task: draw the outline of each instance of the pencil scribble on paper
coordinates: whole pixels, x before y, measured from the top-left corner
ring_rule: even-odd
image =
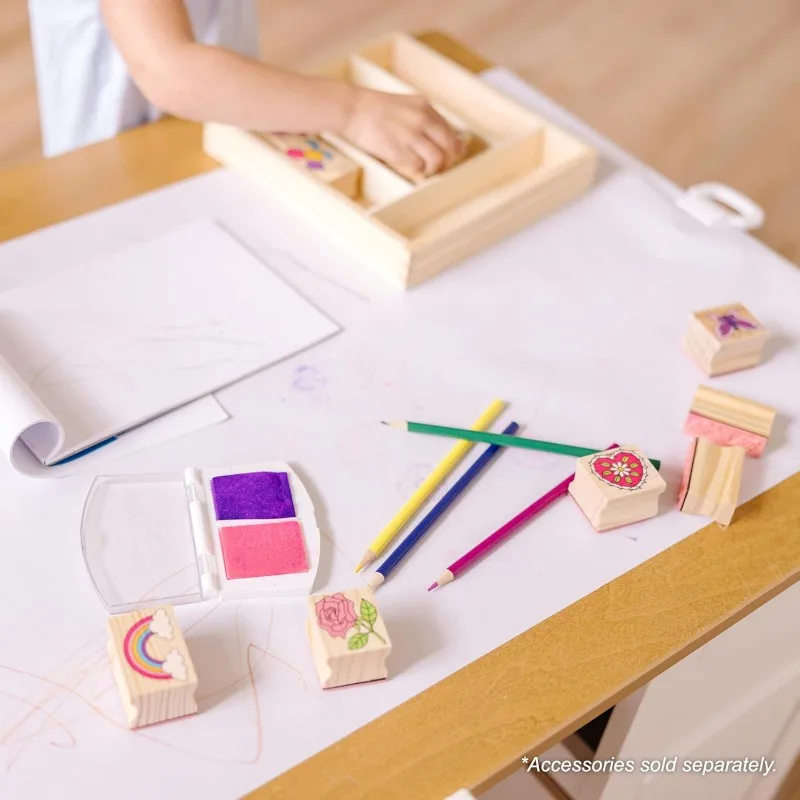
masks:
[[[234,624],[237,648],[243,659],[239,672],[197,698],[203,701],[226,696],[233,690],[245,692],[254,713],[248,716],[252,727],[247,748],[237,747],[237,755],[220,756],[215,747],[201,749],[182,746],[160,737],[157,729],[130,730],[124,720],[107,655],[105,633],[98,633],[85,640],[69,655],[45,675],[8,664],[0,664],[0,696],[19,708],[0,729],[0,763],[8,773],[22,762],[23,757],[33,748],[50,747],[73,749],[81,747],[89,735],[86,731],[86,724],[94,719],[133,736],[192,758],[229,765],[252,765],[261,760],[264,749],[264,725],[257,684],[258,674],[268,660],[287,672],[305,692],[307,686],[302,672],[288,661],[273,654],[269,648],[274,618],[274,608],[264,627],[263,642],[244,641],[237,606]],[[185,633],[198,629],[217,612],[222,604],[218,603],[185,627]],[[142,599],[153,594],[159,588],[153,585]],[[6,682],[15,688],[6,688]]]
[[[130,387],[136,386],[140,374],[149,375],[163,371],[168,372],[211,369],[232,362],[246,363],[252,358],[242,351],[247,348],[259,351],[261,342],[225,336],[224,322],[212,321],[206,323],[181,326],[159,326],[151,336],[130,338],[98,339],[94,336],[74,342],[67,348],[54,354],[44,365],[36,369],[28,382],[32,389],[40,390],[90,382],[94,380],[106,380],[113,375],[118,381]],[[187,363],[196,348],[201,358],[195,363]],[[64,373],[72,375],[69,379],[59,378]]]

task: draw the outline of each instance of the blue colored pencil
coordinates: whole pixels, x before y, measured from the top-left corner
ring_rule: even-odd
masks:
[[[398,566],[415,545],[433,526],[469,485],[489,463],[501,448],[501,445],[491,445],[484,451],[461,477],[421,521],[401,542],[377,570],[368,578],[368,585],[374,589],[381,585],[385,580]],[[516,422],[511,422],[502,433],[506,435],[514,435],[520,427]]]

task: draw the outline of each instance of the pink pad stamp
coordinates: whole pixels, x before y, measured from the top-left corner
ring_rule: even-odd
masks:
[[[739,446],[744,448],[748,456],[758,458],[762,456],[767,442],[766,438],[757,434],[738,428],[728,424],[716,421],[692,412],[688,416],[684,425],[684,433],[696,438],[703,438],[719,446]]]
[[[296,519],[278,522],[241,525],[220,526],[219,534],[226,575],[229,580],[301,573],[308,571],[309,565],[301,525]]]

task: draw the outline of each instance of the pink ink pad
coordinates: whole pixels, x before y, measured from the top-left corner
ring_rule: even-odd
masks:
[[[301,573],[308,571],[309,567],[301,525],[295,519],[277,522],[234,526],[220,526],[219,534],[226,575],[229,580]]]

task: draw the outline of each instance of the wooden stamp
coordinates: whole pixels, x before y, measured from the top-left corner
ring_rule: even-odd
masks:
[[[332,594],[319,594],[308,598],[308,608],[307,631],[310,641],[312,653],[321,684],[324,689],[384,679],[388,674],[385,662],[391,650],[391,643],[383,620],[374,602],[374,595],[368,587],[362,587]]]
[[[707,375],[712,377],[748,368],[757,365],[761,359],[764,345],[770,335],[769,331],[740,303],[703,310],[693,314],[690,327],[684,340],[685,349]]]
[[[666,490],[666,483],[650,461],[635,447],[623,446],[580,458],[577,463],[575,477],[568,488],[570,493],[598,533],[653,517],[658,513],[659,496]]]
[[[739,446],[744,447],[748,456],[755,457],[761,456],[771,433],[776,413],[774,408],[700,385],[695,395],[684,428],[684,432],[695,438],[704,438],[720,446]]]
[[[703,438],[693,440],[688,452],[679,495],[678,508],[684,513],[712,517],[721,527],[727,527],[732,520],[738,501],[743,467],[746,454],[745,448],[741,446],[722,446]]]
[[[289,159],[301,167],[317,176],[322,181],[334,187],[347,196],[354,200],[358,198],[360,191],[361,167],[320,137],[290,134],[276,134],[266,133],[262,136]]]
[[[107,622],[110,638],[108,649],[115,678],[130,728],[136,728],[195,713],[198,709],[195,699],[197,676],[186,645],[171,606],[163,605],[151,610],[137,611],[110,617]]]

